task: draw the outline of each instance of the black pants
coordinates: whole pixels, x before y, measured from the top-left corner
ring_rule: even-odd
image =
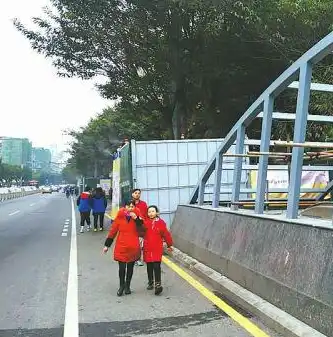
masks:
[[[126,284],[129,288],[132,279],[134,267],[134,263],[136,262],[128,262],[130,263],[122,262],[118,262],[119,264],[119,274],[120,286],[124,286]]]
[[[155,280],[155,283],[161,283],[161,262],[150,262],[148,263],[147,264],[147,268],[148,282],[149,284],[153,284]]]
[[[94,228],[97,228],[98,222],[98,220],[99,218],[99,222],[100,228],[103,228],[104,222],[104,215],[105,213],[103,212],[101,213],[95,213],[93,214],[94,218]]]
[[[90,219],[90,211],[88,212],[80,212],[81,219],[80,220],[80,225],[83,226],[84,226],[85,222],[86,222],[89,227],[91,222]]]

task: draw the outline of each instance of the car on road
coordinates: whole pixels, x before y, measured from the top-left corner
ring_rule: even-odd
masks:
[[[42,187],[41,188],[41,192],[42,194],[49,193],[51,194],[52,192],[52,188],[49,186],[44,186]]]

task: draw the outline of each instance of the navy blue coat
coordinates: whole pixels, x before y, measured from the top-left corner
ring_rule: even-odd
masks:
[[[92,207],[93,213],[105,213],[107,205],[107,200],[105,196],[103,195],[96,194],[93,198],[92,201]]]

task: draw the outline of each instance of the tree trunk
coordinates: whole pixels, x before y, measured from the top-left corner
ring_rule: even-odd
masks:
[[[98,174],[98,169],[97,160],[95,160],[94,165],[94,178],[97,178]]]
[[[182,77],[173,82],[173,88],[174,86],[173,94],[173,98],[172,100],[173,104],[172,121],[173,139],[180,139],[181,133],[185,132],[186,103],[185,92],[184,78]]]

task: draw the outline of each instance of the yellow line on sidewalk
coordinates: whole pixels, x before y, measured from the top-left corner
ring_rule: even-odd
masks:
[[[214,304],[253,336],[256,337],[269,337],[269,335],[267,334],[249,320],[239,313],[209,290],[199,282],[174,263],[164,256],[163,257],[163,262],[171,269],[184,279],[210,301]]]
[[[171,269],[184,279],[210,301],[214,304],[253,336],[256,337],[268,337],[270,336],[263,331],[248,319],[239,313],[225,302],[218,297],[208,289],[195,279],[187,273],[181,268],[163,255],[163,262]],[[107,218],[111,219],[110,215],[106,214]]]

